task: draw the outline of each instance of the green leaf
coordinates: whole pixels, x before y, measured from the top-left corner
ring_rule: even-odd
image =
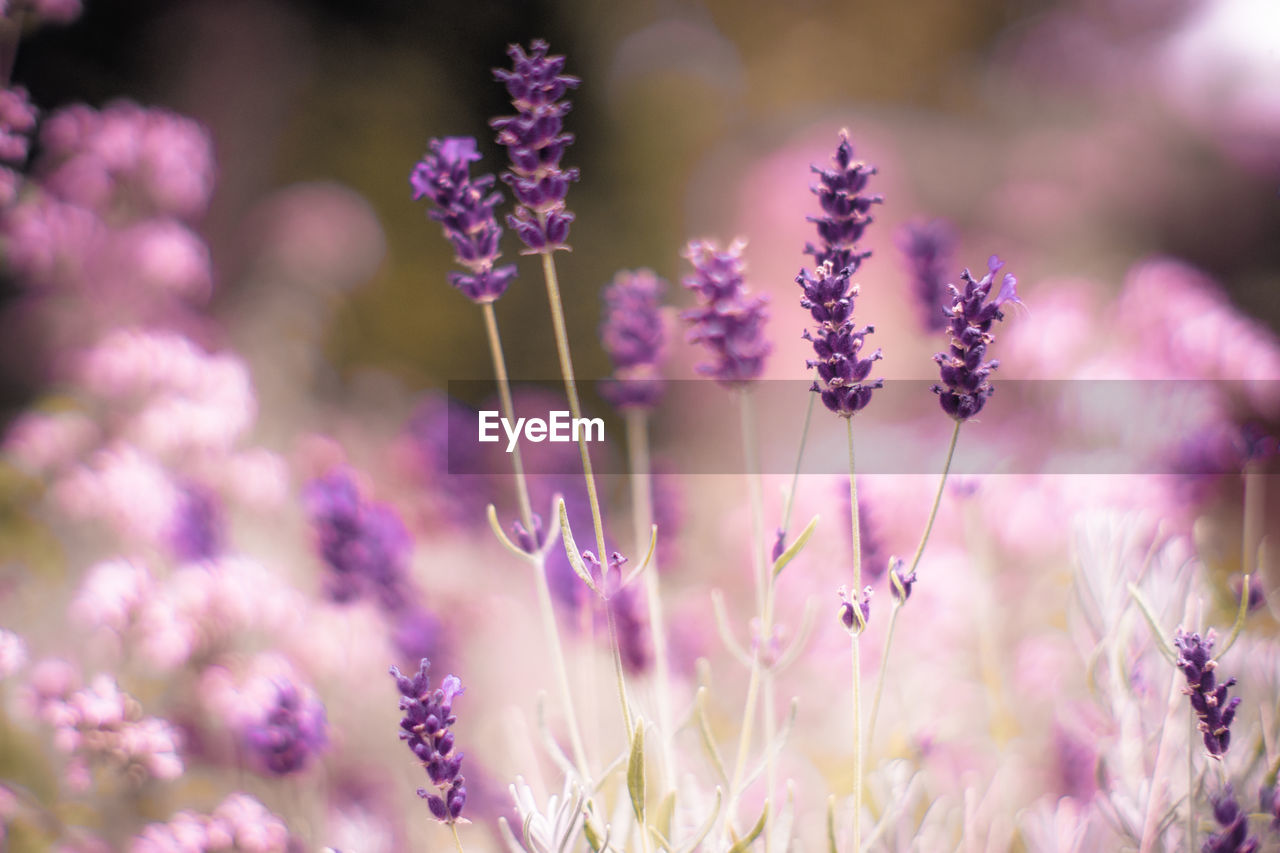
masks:
[[[487,516],[489,524],[499,542],[510,551],[520,557],[527,560],[531,559],[531,555],[526,552],[513,543],[506,534],[502,527],[497,515],[496,509],[493,504],[489,504],[487,508]]]
[[[693,853],[711,832],[717,820],[722,803],[723,795],[721,788],[717,786],[715,790],[715,804],[708,816],[695,833],[692,840],[681,847],[680,853]]]
[[[558,512],[563,541],[568,559],[575,572],[591,590],[599,596],[601,595],[584,563],[571,531],[565,503],[562,498],[558,505]],[[603,554],[600,559],[604,559]]]
[[[1251,574],[1246,574],[1243,579],[1240,600],[1235,620],[1229,635],[1218,653],[1217,658],[1221,659],[1235,643],[1244,625],[1247,616],[1250,597]]]
[[[830,795],[827,801],[827,833],[829,853],[839,853],[837,842],[835,814],[836,804],[836,796]]]
[[[1128,583],[1128,590],[1148,624],[1158,649],[1172,663],[1176,663],[1177,655],[1170,644],[1158,622],[1154,613],[1139,590],[1133,583]]]
[[[664,837],[670,837],[676,802],[676,791],[670,791],[664,796],[659,805],[656,820],[654,825]]]
[[[645,807],[646,785],[644,761],[644,738],[643,721],[637,721],[633,735],[627,773],[627,786],[633,808],[639,822],[643,825],[645,821]]]
[[[769,810],[769,804],[767,799],[759,818],[753,828],[746,836],[739,840],[730,848],[729,853],[744,853],[763,831],[767,822]]]
[[[656,524],[651,527],[651,538],[647,553],[642,562],[626,576],[621,585],[623,589],[630,585],[650,564],[656,549],[656,545],[658,529]]]
[[[698,689],[695,698],[695,704],[698,727],[702,743],[710,759],[717,774],[725,785],[728,786],[728,777],[723,760],[720,755],[710,728],[706,713],[706,705],[708,693],[707,687],[703,686]]]
[[[773,572],[775,579],[787,565],[798,555],[814,532],[820,517],[815,515],[809,523],[790,546],[774,561]]]

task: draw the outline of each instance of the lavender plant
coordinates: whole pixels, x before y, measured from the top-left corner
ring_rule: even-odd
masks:
[[[632,542],[609,538],[614,480],[596,476],[587,439],[579,439],[572,477],[527,478],[538,452],[521,439],[510,451],[515,519],[502,522],[487,475],[477,497],[453,468],[452,437],[475,426],[473,410],[424,407],[409,426],[422,467],[397,488],[400,458],[354,426],[345,442],[310,435],[280,454],[261,444],[252,362],[191,331],[216,277],[196,227],[215,173],[206,132],[176,114],[125,104],[60,109],[43,121],[19,87],[0,95],[0,249],[9,275],[79,307],[48,326],[60,391],[8,430],[0,486],[30,495],[31,517],[63,546],[54,561],[71,581],[57,620],[23,614],[26,591],[58,588],[36,572],[1,579],[0,693],[0,846],[17,850],[241,851],[434,849],[447,831],[455,847],[532,853],[958,849],[1259,851],[1280,845],[1275,643],[1258,624],[1267,619],[1265,454],[1244,451],[1238,554],[1216,555],[1206,534],[1157,502],[1166,486],[1152,477],[1121,493],[1012,475],[949,484],[961,426],[986,430],[1002,453],[1048,425],[992,406],[995,329],[1019,294],[999,259],[947,286],[949,256],[969,235],[936,222],[901,232],[911,280],[901,299],[946,340],[934,393],[953,426],[937,488],[916,541],[920,497],[908,486],[878,487],[855,469],[855,414],[862,440],[874,439],[886,394],[856,310],[878,170],[858,160],[846,131],[811,188],[819,209],[799,276],[811,413],[818,403],[845,421],[844,449],[812,439],[829,456],[848,455],[850,553],[813,520],[792,535],[793,509],[825,510],[836,501],[799,476],[811,426],[807,413],[776,532],[767,533],[761,426],[798,421],[799,409],[760,410],[770,355],[768,282],[748,281],[745,241],[687,243],[688,341],[701,349],[700,388],[719,412],[726,392],[738,408],[745,488],[692,488],[686,517],[725,517],[722,540],[703,529],[688,538],[687,571],[660,585],[657,561],[681,514],[655,485],[649,428],[666,415],[664,283],[652,271],[620,272],[606,289],[599,342],[615,364],[603,394],[624,419]],[[574,419],[584,415],[570,349],[594,344],[567,327],[562,298],[584,298],[570,261],[568,187],[583,176],[561,163],[571,143],[568,62],[540,40],[508,50],[512,68],[495,70],[515,113],[490,122],[510,161],[500,177],[515,202],[508,213],[495,176],[470,174],[482,157],[472,136],[433,138],[409,183],[453,248],[458,269],[441,277],[481,309],[500,409],[509,421],[534,401],[513,394],[498,328],[498,299],[517,283],[517,266],[502,263],[503,221],[541,266],[565,397]],[[837,620],[850,639],[852,714],[822,691],[838,648],[798,603],[839,580]],[[873,490],[878,540],[918,542],[913,555],[865,567],[861,485]],[[1280,353],[1280,343],[1243,328],[1223,302],[1225,337],[1255,340],[1247,364]],[[409,761],[390,733],[387,660],[420,661],[410,675],[391,665]],[[863,643],[883,642],[869,715],[863,712]],[[467,715],[455,715],[462,679],[429,680],[428,655],[468,679]],[[753,609],[696,584],[710,575],[732,593],[752,573]],[[1001,343],[1010,364],[1038,352],[1015,324]],[[548,562],[563,547],[574,592],[552,587]],[[456,519],[481,507],[502,551]],[[533,571],[535,605],[510,578],[510,557]],[[1114,370],[1148,367],[1087,338]],[[601,701],[598,670],[611,664],[617,702]],[[889,619],[871,618],[881,578],[888,589]],[[535,688],[544,666],[556,685],[551,709]],[[891,658],[898,618],[910,602],[913,622]],[[453,506],[424,505],[414,500],[424,485]],[[1170,285],[1197,318],[1214,311]],[[1069,327],[1079,338],[1104,325],[1094,316]],[[25,173],[30,135],[40,128],[35,164]],[[598,630],[607,630],[609,663],[597,658]],[[0,536],[20,514],[1,505]],[[1161,520],[1109,507],[1162,509]],[[1177,504],[1179,513],[1210,515],[1203,504]],[[543,634],[536,643],[520,632],[536,619]],[[58,3],[20,4],[52,17]],[[1163,308],[1146,297],[1141,323]],[[745,685],[719,663],[741,663]],[[709,648],[713,624],[728,654]]]

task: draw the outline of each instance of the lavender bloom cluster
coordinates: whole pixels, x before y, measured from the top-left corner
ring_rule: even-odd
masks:
[[[328,744],[327,718],[324,706],[315,695],[305,694],[296,686],[284,679],[276,683],[276,695],[274,703],[266,709],[261,719],[247,726],[243,733],[243,740],[250,754],[261,769],[273,775],[284,776],[303,770]]]
[[[442,225],[445,235],[454,246],[457,262],[468,269],[468,273],[450,272],[448,281],[475,303],[492,302],[502,295],[516,275],[515,265],[494,266],[501,254],[500,241],[502,230],[495,220],[494,207],[502,201],[502,195],[494,190],[495,177],[488,175],[473,179],[470,175],[470,164],[480,159],[475,140],[469,136],[430,140],[427,154],[411,173],[410,180],[414,200],[428,199],[436,206],[427,214]]]
[[[6,206],[16,200],[20,183],[20,170],[27,160],[30,144],[30,136],[36,125],[37,112],[24,87],[15,86],[0,90],[0,206]]]
[[[1016,291],[1016,278],[1007,272],[1003,277],[999,291],[989,300],[995,277],[1004,264],[993,254],[988,261],[988,274],[977,281],[967,269],[962,273],[962,287],[949,286],[954,298],[953,305],[945,311],[950,348],[948,352],[935,354],[934,359],[940,366],[941,385],[934,385],[932,389],[939,397],[943,411],[958,421],[965,421],[978,414],[994,391],[988,379],[1000,362],[994,360],[984,363],[987,347],[995,338],[990,332],[993,323],[1004,318],[1001,308],[1006,302],[1020,303]]]
[[[1230,784],[1218,794],[1212,797],[1214,819],[1221,828],[1219,832],[1208,835],[1202,847],[1202,853],[1255,853],[1262,848],[1259,839],[1248,832],[1248,813],[1239,805]]]
[[[512,70],[494,69],[495,79],[504,83],[517,111],[516,115],[492,119],[490,124],[497,132],[497,142],[507,148],[512,168],[501,176],[511,188],[517,203],[514,214],[508,217],[508,223],[532,253],[546,253],[566,248],[570,224],[575,217],[565,206],[568,185],[579,178],[578,168],[562,168],[560,161],[567,146],[573,142],[573,135],[563,131],[563,119],[572,106],[564,98],[567,91],[578,86],[580,79],[563,74],[565,56],[547,56],[548,44],[539,39],[531,42],[528,52],[518,45],[510,46],[508,53],[513,65]]]
[[[875,361],[883,357],[879,349],[866,358],[861,355],[865,337],[875,331],[871,325],[858,330],[853,321],[854,300],[859,288],[850,281],[869,252],[857,250],[856,244],[872,220],[868,210],[883,199],[864,193],[868,180],[877,170],[853,159],[854,149],[843,131],[830,168],[811,167],[821,178],[811,189],[818,198],[824,215],[808,219],[816,224],[821,243],[806,245],[806,252],[813,255],[817,264],[812,274],[803,268],[795,280],[803,289],[801,304],[818,324],[812,333],[807,328],[802,337],[812,343],[817,358],[807,361],[807,366],[818,373],[811,390],[820,394],[825,407],[843,417],[850,417],[869,403],[872,391],[883,386],[883,380],[865,382]]]
[[[1187,683],[1184,693],[1189,696],[1191,705],[1199,720],[1198,729],[1202,734],[1206,749],[1212,757],[1221,758],[1228,750],[1230,743],[1230,728],[1242,699],[1237,696],[1228,700],[1228,690],[1238,682],[1234,677],[1218,684],[1215,673],[1218,663],[1211,658],[1214,642],[1213,634],[1203,637],[1197,633],[1189,634],[1180,630],[1175,637],[1175,646],[1178,652],[1177,666],[1185,675]]]
[[[453,675],[446,676],[438,688],[431,690],[428,677],[430,662],[424,658],[413,678],[405,677],[396,666],[391,666],[390,671],[401,694],[400,709],[405,713],[400,722],[400,737],[421,762],[437,792],[433,793],[424,788],[418,788],[417,794],[426,800],[434,818],[450,825],[459,819],[467,798],[465,780],[461,773],[463,755],[454,751],[454,737],[450,729],[457,720],[451,709],[454,699],[463,692],[461,681]]]
[[[650,270],[620,271],[603,293],[605,308],[600,333],[602,345],[616,367],[611,380],[601,390],[611,404],[620,409],[651,408],[659,401],[662,389],[660,381],[659,365],[666,338],[661,309],[661,299],[666,284]]]
[[[711,241],[694,240],[688,244],[683,254],[695,270],[682,283],[697,295],[700,305],[681,314],[682,318],[690,322],[689,342],[705,344],[714,361],[698,365],[697,371],[731,388],[758,378],[763,372],[765,361],[772,348],[764,334],[768,300],[761,296],[750,296],[744,282],[745,264],[741,256],[746,243],[738,239],[723,251]]]
[[[306,507],[315,529],[322,558],[331,570],[327,585],[328,594],[336,602],[346,602],[367,596],[373,597],[385,607],[396,609],[404,602],[407,566],[412,542],[403,523],[391,507],[363,499],[349,472],[340,469],[332,471],[308,484],[304,496]]]
[[[910,222],[903,226],[897,234],[897,245],[904,257],[911,275],[911,287],[923,328],[930,333],[942,331],[946,325],[945,309],[949,307],[947,290],[950,264],[956,241],[954,229],[946,220],[938,219],[927,222]]]

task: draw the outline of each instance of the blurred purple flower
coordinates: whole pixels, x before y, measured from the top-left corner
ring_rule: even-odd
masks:
[[[562,73],[565,63],[565,56],[547,56],[549,45],[541,39],[534,39],[527,53],[518,45],[511,45],[507,52],[513,63],[512,70],[494,69],[495,78],[505,85],[518,114],[494,119],[489,123],[497,132],[497,142],[508,149],[511,167],[501,178],[511,187],[517,203],[514,214],[506,220],[532,253],[545,253],[565,248],[573,214],[564,208],[569,183],[578,180],[579,169],[562,169],[560,162],[566,147],[575,140],[572,134],[563,132],[563,119],[571,107],[564,97],[567,91],[578,86],[579,79]]]
[[[988,274],[980,280],[975,280],[967,268],[962,275],[963,290],[949,284],[955,302],[945,313],[948,320],[947,331],[951,346],[948,352],[935,354],[934,359],[940,366],[941,385],[932,386],[945,412],[958,421],[965,421],[979,413],[994,390],[987,378],[998,366],[998,361],[983,362],[987,346],[995,339],[989,332],[994,321],[1003,320],[1002,305],[1010,301],[1020,303],[1016,293],[1016,279],[1011,274],[1005,273],[998,293],[988,301],[995,277],[1004,264],[994,254],[988,261]]]
[[[454,737],[450,729],[457,720],[451,709],[454,699],[463,692],[460,680],[452,675],[447,676],[435,690],[430,689],[428,677],[430,662],[423,658],[416,674],[411,678],[405,676],[394,665],[389,669],[401,694],[400,709],[405,713],[400,723],[400,737],[422,764],[438,793],[432,793],[424,788],[418,789],[418,795],[426,800],[434,817],[444,823],[455,823],[460,816],[467,797],[464,778],[461,774],[462,754],[453,751]]]
[[[327,582],[327,592],[334,601],[346,602],[369,595],[389,609],[397,609],[405,599],[407,566],[412,543],[404,524],[390,506],[364,500],[349,472],[337,468],[307,485],[304,494],[306,508],[316,533],[320,555],[332,571]]]
[[[897,245],[904,257],[911,274],[912,295],[915,299],[923,328],[930,333],[941,331],[946,325],[948,271],[957,239],[950,223],[940,218],[929,222],[909,222],[897,232]]]
[[[683,255],[692,263],[695,272],[683,280],[684,286],[694,291],[699,300],[699,306],[681,313],[682,318],[690,322],[689,342],[705,344],[714,361],[699,365],[696,369],[701,374],[712,377],[726,387],[732,387],[760,377],[771,346],[764,336],[767,299],[761,296],[749,296],[744,280],[745,264],[741,258],[745,243],[739,239],[723,251],[712,241],[693,240],[687,246]]]
[[[308,690],[304,692],[287,680],[278,680],[274,703],[264,709],[261,719],[247,725],[242,732],[243,742],[254,764],[267,773],[281,777],[303,770],[328,744],[328,729],[325,708],[318,698]]]
[[[493,190],[495,178],[490,174],[472,180],[469,165],[480,159],[475,140],[469,136],[429,140],[427,155],[417,165],[409,177],[414,200],[429,199],[435,206],[428,215],[442,225],[445,235],[454,246],[456,262],[468,269],[468,273],[450,272],[447,280],[475,303],[492,302],[502,295],[517,273],[514,265],[494,267],[501,254],[500,241],[502,230],[496,221],[493,208],[503,200],[501,194]]]
[[[1211,797],[1214,819],[1222,829],[1217,833],[1211,834],[1206,838],[1202,847],[1202,853],[1256,853],[1260,848],[1260,843],[1257,837],[1248,835],[1248,813],[1239,806],[1229,783],[1222,791]]]
[[[649,270],[625,271],[619,272],[602,294],[605,306],[601,332],[601,343],[615,365],[614,377],[602,385],[601,392],[618,409],[654,407],[661,395],[662,387],[659,369],[666,338],[661,309],[661,298],[667,284]]]
[[[437,500],[440,512],[453,524],[463,527],[484,525],[485,508],[496,500],[495,483],[490,475],[485,450],[475,439],[478,413],[469,406],[442,395],[433,395],[418,405],[411,416],[407,427],[424,486]]]
[[[221,553],[224,545],[224,521],[217,497],[212,491],[197,485],[192,485],[183,489],[171,523],[170,544],[175,556],[181,561],[196,561],[210,559]]]

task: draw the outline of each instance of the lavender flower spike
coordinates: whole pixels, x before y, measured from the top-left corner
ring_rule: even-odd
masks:
[[[502,200],[501,194],[493,190],[495,179],[491,174],[474,179],[470,178],[470,164],[480,159],[475,140],[469,136],[430,140],[427,155],[416,166],[410,177],[414,200],[427,198],[436,206],[428,215],[442,225],[445,235],[454,246],[457,262],[468,269],[468,273],[451,272],[447,280],[475,303],[492,302],[502,295],[517,273],[513,265],[495,267],[500,251],[501,227],[497,224],[493,208]]]
[[[865,337],[875,330],[870,326],[858,330],[853,321],[854,300],[859,290],[850,280],[870,252],[858,251],[855,245],[873,219],[867,212],[883,198],[865,194],[867,182],[877,170],[853,159],[854,153],[846,131],[842,131],[830,168],[811,167],[821,178],[812,190],[819,200],[824,216],[808,218],[817,225],[821,245],[808,244],[805,251],[813,255],[817,266],[812,274],[802,268],[796,280],[803,290],[801,304],[818,324],[812,332],[806,329],[802,337],[812,343],[817,358],[807,362],[808,368],[816,368],[817,376],[811,390],[819,394],[827,408],[843,417],[850,417],[869,403],[872,391],[882,386],[882,380],[865,382],[874,362],[882,357],[879,349],[866,358],[861,355]]]
[[[819,182],[810,189],[818,197],[823,213],[822,217],[808,217],[809,221],[816,224],[821,243],[807,245],[805,251],[813,256],[816,267],[830,262],[833,272],[848,270],[850,276],[856,274],[862,262],[871,252],[857,250],[856,245],[873,219],[869,214],[872,205],[883,203],[883,196],[864,194],[869,178],[877,173],[875,168],[854,159],[854,149],[846,131],[842,130],[839,143],[829,167],[812,166],[810,170],[819,175]]]
[[[604,318],[600,333],[603,346],[615,365],[614,378],[601,389],[605,396],[617,408],[653,408],[662,393],[658,366],[666,339],[660,303],[666,284],[650,270],[620,271],[602,295],[605,303]]]
[[[695,368],[699,373],[712,377],[725,386],[732,387],[760,377],[771,346],[764,336],[767,298],[750,295],[744,284],[745,264],[741,257],[746,242],[738,239],[723,251],[712,241],[694,240],[687,245],[684,255],[693,265],[694,273],[683,281],[684,286],[696,292],[700,305],[682,313],[681,317],[691,323],[688,342],[705,344],[714,359]]]
[[[1000,288],[994,299],[988,300],[995,277],[1004,264],[993,254],[988,261],[988,274],[980,280],[975,280],[967,268],[962,275],[962,289],[949,284],[954,299],[953,305],[945,311],[950,347],[949,352],[936,354],[934,359],[940,366],[941,385],[934,385],[932,389],[939,397],[943,411],[958,421],[963,422],[978,414],[994,390],[987,378],[998,366],[998,361],[983,362],[987,346],[995,340],[990,330],[994,321],[1003,320],[1002,305],[1007,302],[1020,303],[1016,291],[1016,277],[1006,272]]]
[[[262,718],[246,727],[243,738],[247,751],[262,770],[273,775],[284,776],[304,769],[327,746],[328,738],[325,708],[314,694],[305,692],[286,680],[276,683],[276,696],[273,704],[265,710]]]
[[[912,295],[916,301],[922,323],[927,332],[941,332],[946,325],[947,291],[947,272],[956,241],[954,230],[946,220],[937,219],[929,222],[910,222],[898,230],[896,242],[906,261],[911,274]]]
[[[1198,729],[1203,735],[1205,747],[1211,756],[1219,758],[1227,752],[1230,744],[1230,728],[1241,700],[1239,696],[1227,699],[1228,689],[1238,682],[1233,677],[1218,685],[1215,674],[1217,663],[1211,656],[1214,640],[1212,632],[1203,638],[1197,633],[1188,634],[1179,630],[1175,637],[1175,646],[1178,652],[1177,666],[1185,674],[1187,685],[1183,692],[1189,696],[1191,705],[1199,720]]]
[[[512,70],[494,69],[495,78],[505,84],[518,114],[491,120],[490,125],[497,133],[497,141],[508,149],[512,169],[501,176],[512,190],[517,202],[514,214],[506,220],[532,253],[548,253],[558,249],[565,249],[573,214],[564,208],[569,183],[578,180],[579,172],[576,168],[565,169],[559,164],[564,152],[575,137],[563,131],[563,120],[571,105],[563,99],[568,89],[576,88],[580,80],[562,73],[566,57],[546,55],[549,47],[544,40],[533,40],[527,53],[518,45],[511,45],[507,52],[513,63]]]
[[[411,678],[404,676],[395,665],[389,668],[401,694],[400,708],[403,712],[400,737],[421,762],[437,792],[433,793],[424,788],[418,788],[417,795],[426,800],[433,816],[442,823],[451,824],[458,822],[467,797],[464,778],[461,774],[462,754],[453,751],[454,737],[449,729],[457,721],[452,712],[452,702],[463,690],[460,680],[452,675],[447,676],[435,690],[430,689],[428,675],[430,662],[423,658],[417,673]]]
[[[1261,849],[1259,838],[1248,834],[1248,812],[1241,808],[1229,784],[1221,792],[1211,797],[1214,819],[1221,828],[1220,832],[1208,835],[1201,849],[1203,853],[1254,853]]]

